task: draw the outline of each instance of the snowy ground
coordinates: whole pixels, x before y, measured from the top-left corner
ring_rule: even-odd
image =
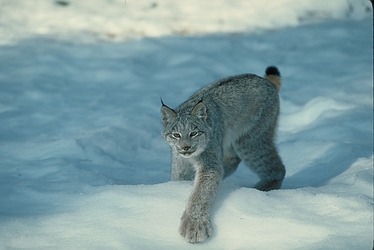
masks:
[[[366,0],[307,0],[281,0],[264,2],[260,0],[224,0],[214,1],[190,0],[185,2],[170,0],[92,0],[88,1],[74,0],[34,0],[30,1],[12,0],[0,0],[0,44],[5,44],[33,37],[47,35],[59,40],[86,42],[99,41],[126,41],[146,36],[156,37],[174,34],[178,35],[223,33],[254,32],[263,29],[276,29],[315,21],[349,19],[357,20],[371,14],[371,3]]]
[[[372,21],[366,1],[278,1],[271,6],[262,6],[263,1],[251,1],[251,19],[245,19],[244,1],[220,1],[224,10],[238,14],[235,18],[223,14],[222,10],[205,6],[198,10],[186,4],[173,5],[173,1],[90,1],[96,3],[87,7],[84,1],[55,1],[39,0],[23,2],[0,0],[0,147],[0,249],[294,249],[373,249],[373,158]],[[178,234],[179,220],[192,187],[191,182],[169,182],[170,150],[159,134],[162,128],[159,112],[161,95],[167,105],[175,107],[203,85],[226,76],[248,72],[263,75],[266,65],[277,64],[283,77],[283,87],[281,91],[281,113],[277,144],[287,170],[287,175],[281,190],[264,193],[250,188],[258,179],[243,165],[223,183],[212,211],[214,236],[204,244],[188,245]],[[128,8],[124,10],[130,16],[122,17],[121,6]],[[200,26],[196,16],[203,17]],[[129,32],[126,27],[133,27],[134,33]],[[162,21],[158,15],[167,16]],[[183,15],[174,13],[179,9]]]

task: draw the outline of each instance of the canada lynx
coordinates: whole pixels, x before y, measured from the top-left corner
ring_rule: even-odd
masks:
[[[184,239],[191,243],[202,242],[212,235],[213,231],[210,220],[210,209],[222,179],[230,175],[235,171],[242,160],[254,172],[259,176],[260,180],[254,187],[260,190],[267,191],[280,188],[285,175],[285,168],[277,152],[274,142],[275,133],[279,111],[279,101],[278,92],[280,88],[280,74],[277,68],[273,66],[267,68],[265,78],[250,74],[246,74],[225,78],[210,84],[193,94],[189,99],[174,110],[162,103],[161,111],[164,128],[162,135],[172,150],[172,160],[171,181],[190,180],[194,177],[194,188],[182,217],[179,232]]]

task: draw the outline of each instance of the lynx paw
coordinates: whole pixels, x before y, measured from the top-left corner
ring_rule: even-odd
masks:
[[[212,235],[213,231],[209,218],[209,214],[208,216],[203,216],[196,218],[193,217],[189,214],[185,212],[184,213],[181,219],[181,223],[179,229],[179,231],[181,235],[187,242],[192,243],[197,243],[205,241],[208,237]]]
[[[264,181],[260,181],[253,187],[261,191],[268,191],[273,190],[280,189],[280,188],[282,184],[283,178],[282,180]]]

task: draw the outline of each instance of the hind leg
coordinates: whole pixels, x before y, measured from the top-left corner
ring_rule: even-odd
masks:
[[[255,138],[248,133],[237,140],[234,146],[235,150],[237,154],[245,163],[251,170],[257,174],[260,180],[254,187],[262,191],[267,191],[280,188],[282,184],[285,174],[285,168],[278,154],[274,144],[271,140],[267,140],[263,137],[260,136]]]

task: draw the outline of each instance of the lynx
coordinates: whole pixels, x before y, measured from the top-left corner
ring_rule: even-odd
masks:
[[[170,146],[172,151],[171,181],[194,180],[193,190],[181,219],[179,232],[184,239],[191,243],[203,242],[214,232],[210,220],[210,209],[214,201],[218,189],[223,179],[231,175],[237,168],[241,160],[261,179],[255,186],[258,190],[267,191],[280,188],[285,175],[285,168],[274,144],[275,133],[279,111],[279,98],[278,94],[281,84],[279,71],[275,66],[267,67],[265,78],[260,77],[253,74],[244,74],[225,78],[212,83],[198,91],[176,109],[171,109],[162,102],[161,114],[164,127],[162,134],[165,140]]]

